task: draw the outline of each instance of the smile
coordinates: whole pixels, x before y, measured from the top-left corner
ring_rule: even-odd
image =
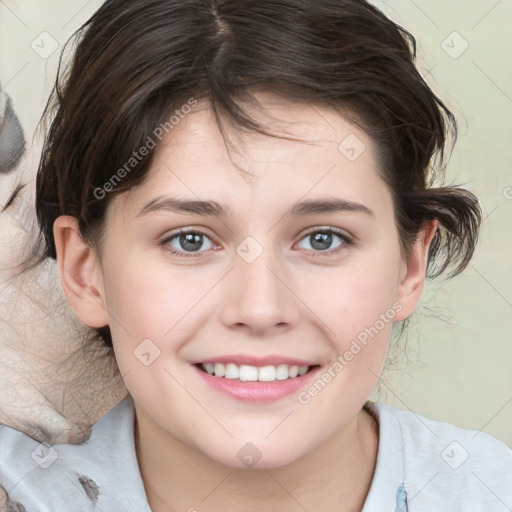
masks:
[[[272,365],[269,360],[262,362],[261,360],[256,363],[260,366],[223,361],[223,363],[210,360],[206,362],[196,362],[192,367],[199,378],[207,387],[215,393],[221,393],[242,402],[260,404],[270,403],[297,393],[311,382],[321,370],[321,365],[276,364]]]
[[[263,382],[280,381],[285,380],[306,374],[312,367],[304,366],[282,364],[278,365],[269,365],[260,367],[242,364],[238,365],[233,363],[201,363],[199,368],[210,375],[220,378],[250,382],[258,381]]]

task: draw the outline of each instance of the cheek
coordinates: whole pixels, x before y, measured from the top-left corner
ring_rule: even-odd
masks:
[[[108,267],[105,271],[105,292],[108,311],[113,319],[113,324],[117,323],[134,337],[152,337],[159,339],[191,308],[189,304],[200,297],[200,288],[197,283],[187,278],[187,273],[182,271],[169,272],[169,268],[157,263],[152,263],[145,258],[135,256],[122,260],[118,258],[112,258],[116,263]]]
[[[377,320],[391,308],[395,300],[399,267],[397,262],[380,260],[380,264],[371,266],[362,261],[358,264],[332,269],[327,273],[319,274],[302,282],[301,296],[307,298],[306,302],[311,309],[321,318],[328,328],[338,335],[345,337],[345,334],[355,335],[359,331],[374,324]]]
[[[395,299],[400,258],[399,251],[383,253],[375,252],[369,257],[362,257],[355,263],[331,269],[328,273],[318,274],[315,279],[304,280],[300,296],[307,297],[306,303],[319,320],[318,324],[323,330],[333,349],[333,361],[338,360],[343,367],[337,366],[338,370],[358,381],[366,380],[371,389],[371,381],[375,381],[380,374],[384,365],[389,347],[394,319],[403,307]]]
[[[110,321],[110,327],[119,367],[126,372],[135,366],[140,371],[140,366],[134,358],[140,352],[166,356],[155,361],[155,366],[160,366],[165,361],[172,364],[181,346],[187,342],[197,323],[195,308],[207,294],[213,283],[218,280],[218,276],[202,273],[199,279],[197,271],[192,268],[172,268],[164,262],[149,262],[147,258],[133,256],[122,261],[112,258],[117,263],[105,269],[105,293]]]

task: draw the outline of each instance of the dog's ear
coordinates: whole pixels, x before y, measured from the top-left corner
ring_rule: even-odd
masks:
[[[0,173],[7,174],[14,170],[24,154],[26,146],[24,132],[19,120],[14,111],[12,104],[12,99],[4,92],[0,90]]]

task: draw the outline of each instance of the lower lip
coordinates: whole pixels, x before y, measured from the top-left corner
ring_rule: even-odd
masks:
[[[232,379],[215,377],[205,372],[193,365],[194,369],[205,382],[214,389],[230,396],[243,402],[262,403],[273,402],[298,391],[311,381],[321,368],[315,367],[304,375],[284,380],[279,380],[267,382],[253,381],[243,381]]]

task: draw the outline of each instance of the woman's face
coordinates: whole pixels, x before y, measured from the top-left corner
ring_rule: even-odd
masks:
[[[286,132],[304,141],[291,141],[252,133],[243,135],[225,126],[235,148],[229,156],[211,109],[201,102],[174,127],[161,146],[146,182],[115,198],[109,206],[101,262],[94,268],[101,302],[107,312],[119,369],[136,404],[138,419],[220,463],[239,468],[257,460],[256,467],[278,467],[293,461],[354,424],[362,407],[376,385],[386,360],[393,321],[404,319],[415,308],[416,300],[401,253],[391,194],[378,174],[375,148],[367,135],[328,109],[293,103],[263,92],[257,98],[279,120],[267,125],[274,131]],[[232,378],[208,375],[205,370],[222,372],[223,367]],[[313,369],[298,377],[296,366]],[[190,236],[176,234],[181,230],[191,231]],[[234,164],[253,175],[248,178]]]

